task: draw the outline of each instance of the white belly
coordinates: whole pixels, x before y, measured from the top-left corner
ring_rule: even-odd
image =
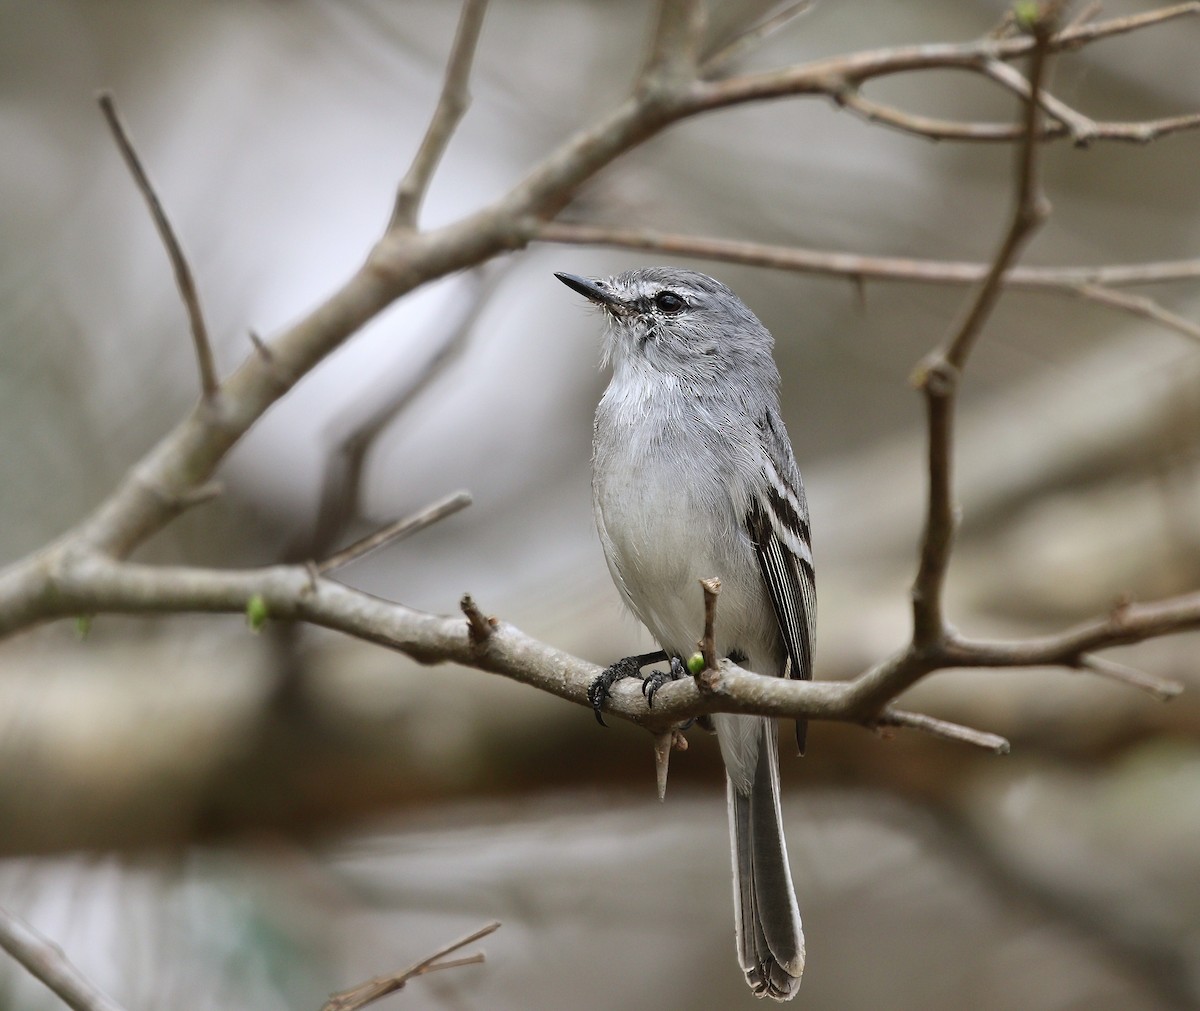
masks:
[[[743,525],[746,503],[722,472],[704,440],[690,442],[687,465],[664,447],[679,444],[678,435],[641,418],[614,438],[604,439],[608,450],[593,479],[594,503],[599,533],[611,573],[626,602],[666,651],[686,657],[695,652],[704,627],[703,594],[698,580],[715,576],[723,582],[716,618],[717,648],[722,657],[738,650],[747,657],[746,667],[768,674],[782,674],[783,648],[757,561]],[[617,423],[620,419],[600,417],[597,425]]]

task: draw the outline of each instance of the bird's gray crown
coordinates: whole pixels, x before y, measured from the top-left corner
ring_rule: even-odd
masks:
[[[707,275],[687,269],[665,266],[637,268],[608,278],[591,279],[560,273],[555,276],[605,310],[610,320],[605,347],[605,358],[619,364],[623,359],[640,362],[656,370],[685,380],[702,381],[730,371],[760,373],[765,381],[777,383],[777,375],[771,355],[772,337],[749,309],[725,284]]]

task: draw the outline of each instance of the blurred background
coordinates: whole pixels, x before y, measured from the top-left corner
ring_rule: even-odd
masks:
[[[487,964],[423,978],[383,1005],[444,1008],[749,1008],[734,956],[723,782],[715,742],[699,731],[674,759],[666,803],[656,801],[650,739],[630,727],[599,728],[589,712],[481,672],[435,667],[313,629],[270,626],[255,636],[240,618],[98,619],[23,634],[0,649],[0,905],[31,921],[127,1008],[319,1007],[329,992],[403,967],[493,919]],[[194,266],[223,371],[320,301],[356,268],[380,232],[439,89],[458,5],[378,0],[2,0],[0,21],[0,560],[20,558],[80,519],[196,399],[197,381],[185,321],[162,249],[94,104],[96,90],[110,87]],[[1150,1009],[1200,1007],[1200,681],[1192,634],[1110,654],[1191,688],[1169,705],[1089,676],[1056,670],[943,672],[917,687],[904,704],[1009,736],[1014,752],[1004,759],[911,734],[814,724],[806,758],[783,761],[787,832],[808,938],[809,965],[798,1005],[810,1008]],[[601,664],[651,646],[617,601],[592,526],[589,485],[590,415],[607,379],[597,367],[600,322],[550,272],[603,275],[659,259],[629,252],[542,245],[415,293],[366,327],[266,416],[220,470],[226,494],[175,524],[141,553],[146,559],[239,567],[305,557],[465,486],[473,507],[340,573],[345,582],[421,609],[452,613],[462,592],[536,637]],[[1200,584],[1200,349],[1181,336],[1075,298],[1013,292],[987,327],[964,384],[958,460],[964,527],[948,583],[951,620],[971,634],[1029,635]],[[692,262],[728,282],[776,334],[786,418],[812,503],[820,598],[817,677],[850,678],[904,642],[923,496],[921,404],[907,376],[953,321],[965,292],[922,285],[847,282]],[[1006,145],[935,144],[867,124],[825,102],[804,99],[725,111],[678,126],[612,166],[565,215],[574,219],[861,253],[987,260],[1006,224],[1013,153]],[[626,0],[496,0],[486,18],[467,114],[430,192],[425,224],[456,220],[501,194],[558,143],[624,98],[640,60],[651,6]],[[1136,145],[1050,146],[1044,164],[1055,213],[1024,262],[1076,266],[1195,257],[1200,249],[1199,134]],[[1055,93],[1098,120],[1153,118],[1200,108],[1200,24],[1195,19],[1112,40],[1056,61]],[[858,49],[980,37],[1005,13],[1000,2],[824,0],[747,61],[762,69]],[[969,119],[1008,119],[1014,103],[964,74],[888,79],[868,94],[917,112]],[[58,1006],[23,970],[0,960],[0,1008]],[[1200,319],[1200,286],[1190,281],[1146,290],[1176,312]],[[715,34],[770,6],[722,3]],[[1105,17],[1153,8],[1133,0],[1105,4]]]

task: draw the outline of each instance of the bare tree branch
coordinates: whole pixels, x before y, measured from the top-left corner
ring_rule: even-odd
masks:
[[[323,575],[349,564],[386,545],[411,535],[469,506],[473,500],[467,491],[458,491],[432,504],[414,515],[398,520],[363,538],[323,561],[315,563],[316,574]]]
[[[447,945],[400,973],[388,976],[376,977],[350,989],[333,994],[323,1007],[321,1011],[355,1011],[403,988],[411,979],[436,971],[483,963],[486,957],[481,953],[447,961],[446,956],[496,931],[500,926],[500,922],[493,922],[474,932]]]
[[[589,708],[588,688],[603,669],[528,637],[506,622],[486,617],[468,596],[463,603],[464,618],[425,614],[313,575],[302,565],[219,571],[213,569],[140,565],[97,555],[61,555],[40,558],[52,571],[36,621],[79,614],[244,613],[251,599],[260,601],[268,620],[301,620],[396,650],[424,663],[452,662],[501,675]],[[640,691],[615,685],[605,711],[659,733],[699,715],[720,712],[830,720],[873,726],[886,704],[926,673],[944,667],[983,667],[1080,666],[1079,657],[1110,647],[1200,628],[1200,592],[1156,602],[1133,605],[1052,636],[1010,641],[971,640],[953,635],[920,654],[907,649],[849,682],[796,681],[748,673],[723,660],[707,674],[703,688],[688,678],[661,687],[650,709]],[[0,634],[32,623],[29,614],[14,614],[0,598]]]
[[[747,54],[760,47],[765,40],[787,27],[797,18],[810,10],[813,5],[812,0],[790,0],[762,19],[749,25],[746,29],[724,43],[716,50],[704,56],[702,66],[702,75],[709,79],[721,76],[727,68]]]
[[[136,184],[146,203],[169,258],[188,317],[200,376],[203,395],[206,401],[212,401],[219,392],[219,380],[196,285],[181,246],[118,113],[113,95],[109,92],[102,92],[98,97],[98,102],[120,152]]]
[[[639,89],[664,87],[672,88],[695,79],[700,43],[706,23],[706,10],[702,0],[659,0],[657,15],[645,64],[639,76]]]
[[[806,94],[819,94],[841,101],[867,81],[896,74],[933,69],[958,69],[986,75],[987,61],[1016,59],[1031,54],[1037,46],[1032,35],[1022,34],[1007,38],[987,38],[965,43],[939,43],[889,48],[832,57],[788,68],[694,84],[690,93],[689,114],[743,103]],[[1048,54],[1077,49],[1086,44],[1184,17],[1200,15],[1200,2],[1192,1],[1146,13],[1069,27],[1050,35],[1043,46]],[[963,140],[1016,139],[1020,128],[1010,126],[1007,138],[987,135],[957,137]]]
[[[1011,746],[1006,739],[998,735],[980,731],[924,714],[887,707],[873,720],[873,725],[879,727],[902,727],[919,730],[949,741],[973,745],[998,754],[1008,754]]]
[[[1183,692],[1183,685],[1178,681],[1158,677],[1103,657],[1086,655],[1079,660],[1080,667],[1147,692],[1160,701],[1167,701]]]
[[[1044,111],[1059,121],[1069,132],[1076,146],[1086,146],[1096,137],[1099,129],[1095,121],[1083,115],[1055,97],[1043,86],[1037,100]],[[983,73],[1025,100],[1033,96],[1030,82],[1012,66],[999,60],[987,60],[983,65]]]
[[[1030,237],[1049,214],[1049,204],[1041,190],[1037,170],[1037,135],[1041,90],[1053,27],[1048,16],[1036,20],[1032,27],[1037,43],[1031,57],[1028,97],[1024,99],[1024,139],[1018,149],[1013,212],[1004,237],[981,286],[943,346],[922,362],[914,382],[925,394],[929,432],[928,455],[929,481],[927,515],[922,540],[918,571],[912,590],[914,624],[912,648],[918,652],[945,638],[946,628],[942,599],[944,582],[958,520],[953,487],[953,424],[958,383],[968,355],[1001,294],[1003,278]]]
[[[443,88],[429,126],[416,155],[398,191],[388,230],[416,228],[420,207],[439,163],[470,102],[469,77],[487,5],[487,0],[464,0],[459,23],[444,78]]]
[[[997,122],[967,122],[934,117],[908,112],[868,98],[856,89],[847,89],[833,96],[838,104],[853,111],[869,122],[878,123],[915,136],[937,141],[1010,142],[1019,139],[1021,127],[1017,124]],[[1051,140],[1070,136],[1080,145],[1096,140],[1144,144],[1163,136],[1200,127],[1200,114],[1186,114],[1141,121],[1128,122],[1091,120],[1062,103],[1056,103],[1059,113],[1073,120],[1076,128],[1062,119],[1041,123],[1038,135],[1039,140]],[[1085,120],[1089,125],[1083,141],[1077,139],[1076,129]]]
[[[98,989],[68,960],[61,948],[20,919],[4,909],[0,909],[0,947],[32,975],[54,992],[67,1006],[77,1011],[124,1011],[121,1007]]]
[[[527,245],[597,172],[670,124],[717,108],[787,96],[844,96],[873,78],[914,70],[963,69],[986,75],[989,62],[1033,55],[1019,161],[1016,207],[1005,241],[990,265],[973,279],[981,285],[963,319],[921,374],[930,411],[930,509],[914,599],[914,640],[906,647],[848,683],[799,682],[751,675],[723,661],[699,686],[689,678],[663,687],[651,712],[638,692],[614,691],[609,710],[660,734],[689,717],[720,711],[879,724],[892,698],[923,676],[942,667],[1084,666],[1085,653],[1200,626],[1200,594],[1130,607],[1054,636],[1000,643],[965,639],[946,627],[939,598],[954,525],[950,463],[953,400],[961,368],[1000,290],[1017,275],[1011,262],[1042,214],[1034,148],[1041,138],[1042,70],[1047,54],[1200,11],[1200,3],[1181,4],[1137,17],[1071,25],[1058,32],[1039,19],[1034,38],[1019,36],[960,44],[904,47],[839,56],[777,71],[708,82],[695,78],[702,12],[695,0],[664,0],[645,72],[633,95],[603,118],[568,139],[495,204],[441,229],[390,228],[358,271],[310,315],[255,350],[222,386],[220,415],[202,404],[161,440],[89,516],[51,545],[0,570],[0,637],[56,618],[98,613],[244,612],[252,601],[259,618],[308,621],[396,649],[423,662],[457,662],[513,678],[583,705],[599,669],[535,641],[481,612],[467,596],[461,605],[466,619],[424,615],[323,579],[313,566],[293,565],[239,572],[137,565],[123,559],[192,503],[231,447],[272,404],[357,329],[401,296],[432,280]],[[418,154],[404,208],[419,201],[455,120],[452,97],[432,122],[425,155]],[[447,73],[447,91],[465,82],[474,29],[462,28]],[[1074,280],[1080,285],[1145,282],[1147,268],[1118,268],[1102,283],[1095,273]],[[978,731],[950,731],[916,715],[886,718],[963,741]],[[469,4],[462,17],[478,16],[483,6]]]
[[[1150,298],[1116,291],[1100,285],[1089,284],[1080,286],[1077,290],[1081,297],[1143,318],[1195,340],[1200,340],[1200,324],[1194,322],[1168,310]]]
[[[352,521],[360,516],[366,459],[377,439],[464,353],[480,315],[506,270],[477,268],[462,279],[468,289],[463,298],[458,298],[432,341],[433,351],[419,369],[398,387],[393,376],[379,391],[365,391],[346,412],[329,426],[331,431],[338,431],[337,444],[327,459],[316,520],[311,533],[304,536],[287,552],[287,560],[324,555],[330,550]]]
[[[982,281],[989,270],[988,264],[845,253],[569,222],[554,222],[538,225],[535,241],[581,245],[602,245],[659,252],[820,275],[840,277],[856,282],[871,280],[965,286]],[[1151,321],[1191,338],[1200,338],[1200,325],[1171,312],[1149,298],[1113,291],[1113,287],[1200,279],[1200,258],[1144,264],[1089,267],[1013,267],[1000,278],[1003,287],[1073,296]]]

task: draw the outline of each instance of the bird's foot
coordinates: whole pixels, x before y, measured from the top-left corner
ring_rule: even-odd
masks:
[[[647,702],[648,707],[652,707],[655,694],[665,685],[689,676],[681,658],[673,655],[670,659],[670,667],[668,671],[653,671],[643,677],[642,686],[642,692]]]
[[[602,710],[609,697],[613,685],[619,681],[628,678],[641,678],[641,668],[649,664],[665,660],[667,655],[662,651],[626,657],[616,662],[600,674],[589,686],[587,696],[597,720],[602,726],[606,726],[602,714]]]

